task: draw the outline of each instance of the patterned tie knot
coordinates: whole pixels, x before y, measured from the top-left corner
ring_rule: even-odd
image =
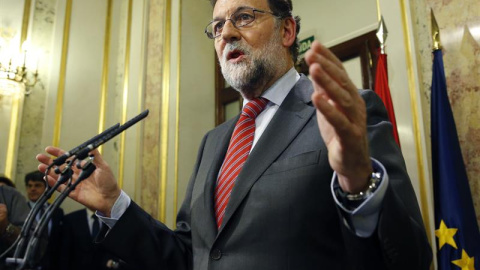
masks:
[[[266,106],[268,102],[269,101],[265,98],[255,98],[246,104],[242,110],[242,115],[252,119],[255,119],[263,110]]]

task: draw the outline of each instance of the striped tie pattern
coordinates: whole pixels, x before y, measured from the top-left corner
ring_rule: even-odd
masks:
[[[243,109],[240,117],[234,129],[229,145],[226,156],[218,177],[215,192],[215,213],[218,230],[222,223],[225,214],[225,210],[230,198],[230,195],[236,179],[240,172],[250,152],[253,142],[255,130],[255,120],[268,103],[268,100],[264,98],[257,98],[247,103]]]

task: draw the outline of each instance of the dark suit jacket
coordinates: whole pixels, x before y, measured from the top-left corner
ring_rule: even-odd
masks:
[[[85,208],[71,213],[64,217],[64,224],[62,234],[63,236],[61,258],[61,270],[99,270],[110,269],[106,267],[108,259],[115,258],[101,247],[97,245],[94,245],[94,239],[91,234],[87,218],[87,212]]]
[[[230,120],[206,134],[201,144],[196,164],[187,190],[185,199],[177,218],[177,229],[172,231],[153,219],[133,202],[125,213],[102,241],[103,245],[126,261],[140,269],[251,269],[268,270],[293,269],[428,269],[432,256],[413,189],[408,177],[402,156],[392,136],[391,126],[382,102],[372,91],[360,91],[366,103],[368,116],[368,136],[370,143],[370,155],[380,161],[386,168],[390,181],[382,204],[377,229],[370,238],[358,238],[345,224],[343,213],[334,202],[330,187],[333,172],[328,162],[327,149],[319,133],[315,110],[311,102],[312,83],[303,75],[288,95],[251,153],[235,183],[222,225],[218,232],[215,224],[213,194],[218,172],[223,161],[234,126],[238,118]]]
[[[63,220],[64,214],[63,209],[57,208],[53,213],[51,220],[52,223],[50,231],[48,235],[48,243],[42,258],[39,265],[42,269],[55,270],[59,269],[59,260],[61,237],[61,233],[63,224]],[[30,207],[29,203],[26,204]]]

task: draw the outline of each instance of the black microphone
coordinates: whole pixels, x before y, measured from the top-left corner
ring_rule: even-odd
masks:
[[[61,174],[54,186],[49,189],[45,191],[32,208],[27,217],[22,227],[21,231],[16,240],[14,244],[17,243],[16,249],[14,255],[15,258],[18,258],[24,251],[25,246],[30,237],[31,229],[34,224],[35,219],[40,210],[61,184],[65,184],[71,177],[73,173],[71,166],[73,164],[68,164]]]
[[[25,221],[21,231],[15,242],[12,244],[8,250],[11,250],[16,244],[16,248],[14,257],[18,257],[23,252],[24,246],[29,239],[30,230],[32,226],[36,216],[40,209],[43,205],[53,194],[60,184],[64,184],[67,180],[71,178],[72,172],[69,165],[63,172],[55,185],[51,187],[46,183],[47,188],[40,198],[38,199],[36,204],[32,208],[27,217]],[[53,165],[58,166],[66,162],[66,160],[88,145],[94,142],[106,134],[118,128],[121,124],[117,123],[104,131],[88,140],[76,147],[65,153],[61,156],[55,159],[52,163],[48,168],[46,174]],[[0,257],[3,258],[8,252],[4,252]]]
[[[7,258],[8,262],[13,263],[20,263],[22,267],[35,265],[35,255],[40,239],[40,235],[50,220],[54,210],[60,206],[64,199],[68,196],[70,192],[74,190],[79,183],[90,176],[96,168],[93,162],[93,156],[91,156],[90,160],[83,166],[82,171],[77,179],[74,183],[69,183],[69,184],[55,201],[50,205],[45,213],[40,220],[33,233],[33,237],[29,240],[27,249],[23,258],[24,259],[14,258]],[[119,127],[108,132],[104,132],[95,142],[91,143],[76,153],[75,158],[72,162],[76,159],[80,161],[86,158],[89,152],[111,139],[146,117],[150,111],[148,109],[129,120]]]
[[[59,157],[54,160],[53,161],[52,165],[58,166],[64,163],[70,157],[77,154],[77,152],[96,141],[110,132],[118,128],[121,124],[117,123],[104,131],[88,140],[76,147],[65,153]]]
[[[97,140],[91,143],[85,147],[76,154],[76,156],[78,160],[82,160],[86,158],[87,157],[89,152],[95,149],[101,145],[105,143],[117,135],[130,127],[146,117],[149,113],[148,109],[138,115],[129,120],[119,127],[120,128],[115,129],[101,137]]]
[[[37,252],[39,245],[42,240],[41,238],[55,210],[60,207],[61,204],[66,198],[76,187],[80,183],[91,175],[97,167],[93,163],[93,155],[82,169],[82,170],[77,179],[74,183],[70,182],[64,190],[60,194],[56,199],[47,209],[44,214],[39,221],[33,232],[31,239],[29,239],[28,245],[23,258],[7,258],[7,263],[12,264],[20,264],[20,270],[26,267],[29,268],[35,267],[39,260]]]
[[[15,251],[14,258],[18,258],[23,253],[25,245],[29,240],[30,236],[31,228],[34,222],[36,216],[40,209],[44,204],[53,194],[58,187],[62,184],[66,183],[66,181],[70,179],[73,173],[69,167],[73,164],[69,164],[62,173],[55,185],[51,187],[46,183],[47,188],[28,214],[21,231],[16,240],[0,257],[2,258],[11,250],[16,247]],[[59,157],[52,161],[52,162],[47,169],[46,175],[49,170],[54,166],[58,166],[66,162],[66,160],[88,145],[91,144],[100,138],[120,127],[120,122],[114,125],[76,147],[65,153]]]

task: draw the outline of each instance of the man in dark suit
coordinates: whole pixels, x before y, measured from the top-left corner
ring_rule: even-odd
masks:
[[[48,244],[45,250],[43,257],[40,262],[40,269],[53,269],[51,270],[59,269],[59,257],[61,238],[61,230],[64,214],[63,210],[61,208],[57,208],[53,213],[52,217],[47,226],[48,240]],[[44,175],[38,171],[28,173],[25,177],[25,182],[28,200],[30,200],[27,203],[31,210],[46,188],[46,184],[44,180]],[[38,221],[48,207],[47,202],[40,211],[36,218]]]
[[[392,136],[391,125],[381,101],[372,91],[358,91],[347,75],[340,61],[320,43],[314,42],[306,57],[313,83],[293,68],[298,53],[297,34],[299,30],[299,19],[292,16],[292,0],[213,0],[213,20],[204,31],[213,40],[224,77],[246,99],[242,114],[207,133],[202,141],[185,199],[177,218],[177,228],[174,232],[152,218],[119,189],[111,171],[97,151],[93,152],[97,169],[95,176],[82,183],[82,189],[71,194],[72,198],[97,210],[110,229],[100,242],[119,257],[141,269],[400,269],[428,269],[432,257],[414,192],[408,177],[402,156]],[[39,167],[42,172],[51,161],[47,154],[36,157],[42,163]],[[61,149],[48,147],[46,151],[56,157],[64,153]],[[56,178],[53,174],[49,180],[52,185]]]
[[[119,269],[120,262],[112,256],[107,253],[104,249],[99,246],[94,244],[94,240],[102,226],[102,224],[92,210],[86,209],[82,209],[65,215],[63,224],[62,237],[62,244],[60,260],[61,269],[68,270],[85,270],[83,269],[94,270]],[[112,266],[117,265],[117,267]]]

